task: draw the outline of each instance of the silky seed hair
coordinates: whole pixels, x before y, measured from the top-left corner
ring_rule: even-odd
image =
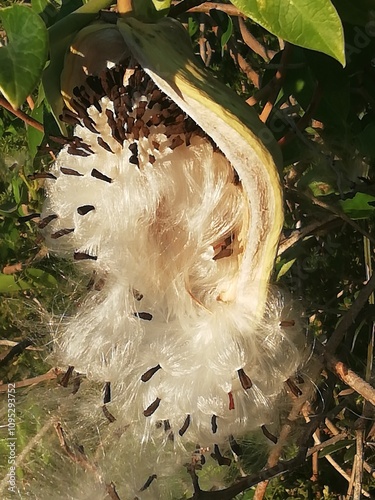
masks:
[[[211,446],[217,461],[221,460],[220,445],[253,429],[274,423],[280,399],[290,391],[298,398],[298,383],[291,379],[305,357],[304,337],[298,315],[281,291],[270,289],[263,319],[254,317],[250,306],[255,287],[251,281],[238,295],[236,286],[251,213],[237,173],[208,135],[160,89],[132,57],[97,74],[88,76],[84,85],[74,88],[72,97],[61,118],[74,127],[74,137],[67,141],[50,171],[34,175],[45,178],[46,199],[38,225],[43,232],[51,252],[72,259],[101,286],[93,286],[72,315],[63,319],[55,333],[55,354],[61,365],[72,366],[91,380],[105,384],[104,413],[107,419],[126,425],[136,422],[136,438],[142,445],[160,438],[160,443],[174,442],[174,449],[182,452],[190,442]]]

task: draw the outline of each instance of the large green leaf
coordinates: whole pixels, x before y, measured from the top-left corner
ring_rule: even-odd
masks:
[[[249,17],[269,31],[279,37],[296,45],[322,52],[335,58],[343,65],[345,65],[344,34],[340,18],[330,0],[296,0],[292,2],[283,0],[262,0],[231,0],[233,4]]]
[[[0,48],[0,90],[12,105],[14,108],[18,108],[25,100],[34,89],[40,79],[45,64],[47,59],[48,47],[48,35],[46,27],[40,17],[31,9],[25,6],[17,4],[0,10],[0,18],[7,35],[8,44]]]

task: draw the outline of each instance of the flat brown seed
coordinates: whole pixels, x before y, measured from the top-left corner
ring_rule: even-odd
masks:
[[[262,424],[261,429],[265,437],[275,444],[279,441],[278,440],[277,437],[272,434],[273,433],[269,432],[265,425],[263,425]]]
[[[191,417],[189,416],[191,415],[187,415],[187,416],[183,425],[179,431],[179,435],[182,436],[187,430],[190,424]]]
[[[99,146],[100,146],[107,151],[111,153],[113,153],[112,149],[111,148],[108,144],[108,143],[103,140],[102,137],[99,136],[97,139],[97,142]]]
[[[65,228],[51,234],[51,238],[53,239],[57,239],[65,235],[67,235],[73,232],[74,232],[74,228]]]
[[[215,444],[214,447],[214,453],[211,454],[211,457],[217,461],[220,466],[224,465],[229,466],[231,463],[231,459],[228,458],[223,456],[221,453],[219,448],[217,444]]]
[[[74,252],[74,260],[80,261],[83,260],[97,260],[97,256],[95,256],[82,252]]]
[[[91,176],[100,180],[104,181],[108,183],[112,183],[112,179],[94,168],[91,172]]]
[[[128,148],[131,152],[133,155],[137,155],[138,153],[138,147],[137,143],[131,143],[128,147]]]
[[[129,159],[129,163],[133,164],[137,166],[139,166],[139,160],[137,155],[131,155]]]
[[[280,326],[283,327],[291,327],[295,326],[295,321],[293,320],[283,320],[280,322]]]
[[[149,381],[156,372],[161,369],[161,366],[159,364],[156,366],[151,368],[144,373],[141,377],[142,382],[146,382]]]
[[[212,415],[211,422],[211,426],[212,432],[214,435],[217,431],[217,417],[216,415]]]
[[[150,476],[149,477],[145,483],[140,490],[141,491],[145,491],[151,484],[156,478],[157,480],[157,476],[158,475],[154,474]]]
[[[151,321],[153,317],[152,314],[151,314],[147,312],[137,312],[133,315],[139,318],[144,320]]]
[[[45,217],[39,221],[38,226],[41,229],[45,228],[50,222],[58,218],[59,217],[55,214],[52,214]]]
[[[250,389],[252,387],[252,383],[251,380],[242,368],[237,371],[238,373],[238,374],[242,387],[246,390]]]
[[[69,380],[73,372],[74,368],[74,366],[69,366],[67,370],[63,376],[60,382],[60,385],[63,387],[67,387],[69,382]]]
[[[160,404],[161,400],[160,398],[156,398],[156,400],[152,403],[145,409],[143,413],[145,417],[149,417],[150,416],[156,411]]]
[[[83,150],[77,149],[77,147],[73,146],[69,146],[67,150],[68,153],[74,156],[87,157],[91,154]]]
[[[302,396],[302,392],[297,386],[291,379],[287,379],[286,382],[287,385],[290,390],[295,397],[299,397]]]
[[[91,205],[85,205],[77,208],[77,211],[79,215],[85,215],[91,211],[96,209],[95,208],[95,207]]]
[[[103,397],[103,403],[106,404],[110,402],[111,400],[111,386],[110,382],[106,382],[104,386]]]
[[[67,175],[78,176],[82,176],[84,175],[75,170],[68,168],[64,167],[60,167],[60,170],[63,174]]]
[[[116,421],[116,419],[109,411],[105,404],[102,407],[103,413],[110,423],[112,423]]]

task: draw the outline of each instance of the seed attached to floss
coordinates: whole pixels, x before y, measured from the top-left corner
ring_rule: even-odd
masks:
[[[149,381],[154,374],[160,369],[161,369],[161,367],[158,363],[158,365],[152,368],[151,368],[144,373],[141,378],[142,381],[145,382]]]
[[[180,429],[179,431],[179,435],[182,436],[184,435],[188,428],[190,424],[191,416],[189,415],[188,414],[183,425]]]
[[[143,413],[145,417],[149,417],[150,416],[156,411],[160,404],[161,400],[160,398],[156,398],[156,400],[152,403],[145,409]]]

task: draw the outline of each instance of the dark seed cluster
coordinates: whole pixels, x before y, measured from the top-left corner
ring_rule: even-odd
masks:
[[[105,114],[113,138],[123,147],[126,140],[131,154],[129,159],[130,163],[139,166],[138,141],[142,138],[148,138],[152,132],[157,133],[161,130],[169,141],[168,146],[173,150],[182,145],[190,145],[191,136],[196,134],[207,137],[201,128],[154,84],[152,80],[134,60],[129,58],[124,65],[117,65],[113,68],[102,72],[99,76],[89,76],[86,81],[86,85],[74,88],[70,105],[72,109],[64,108],[61,119],[72,126],[80,125],[98,135],[97,142],[104,150],[114,153],[111,147],[99,134],[96,124],[89,115],[88,110],[92,105],[102,113],[101,99],[106,95],[113,103],[113,110],[106,109]],[[91,153],[87,145],[76,140],[69,147],[69,153],[84,156]],[[157,151],[161,145],[156,141],[151,141],[150,146]],[[148,160],[151,165],[155,162],[155,154],[150,154]]]

